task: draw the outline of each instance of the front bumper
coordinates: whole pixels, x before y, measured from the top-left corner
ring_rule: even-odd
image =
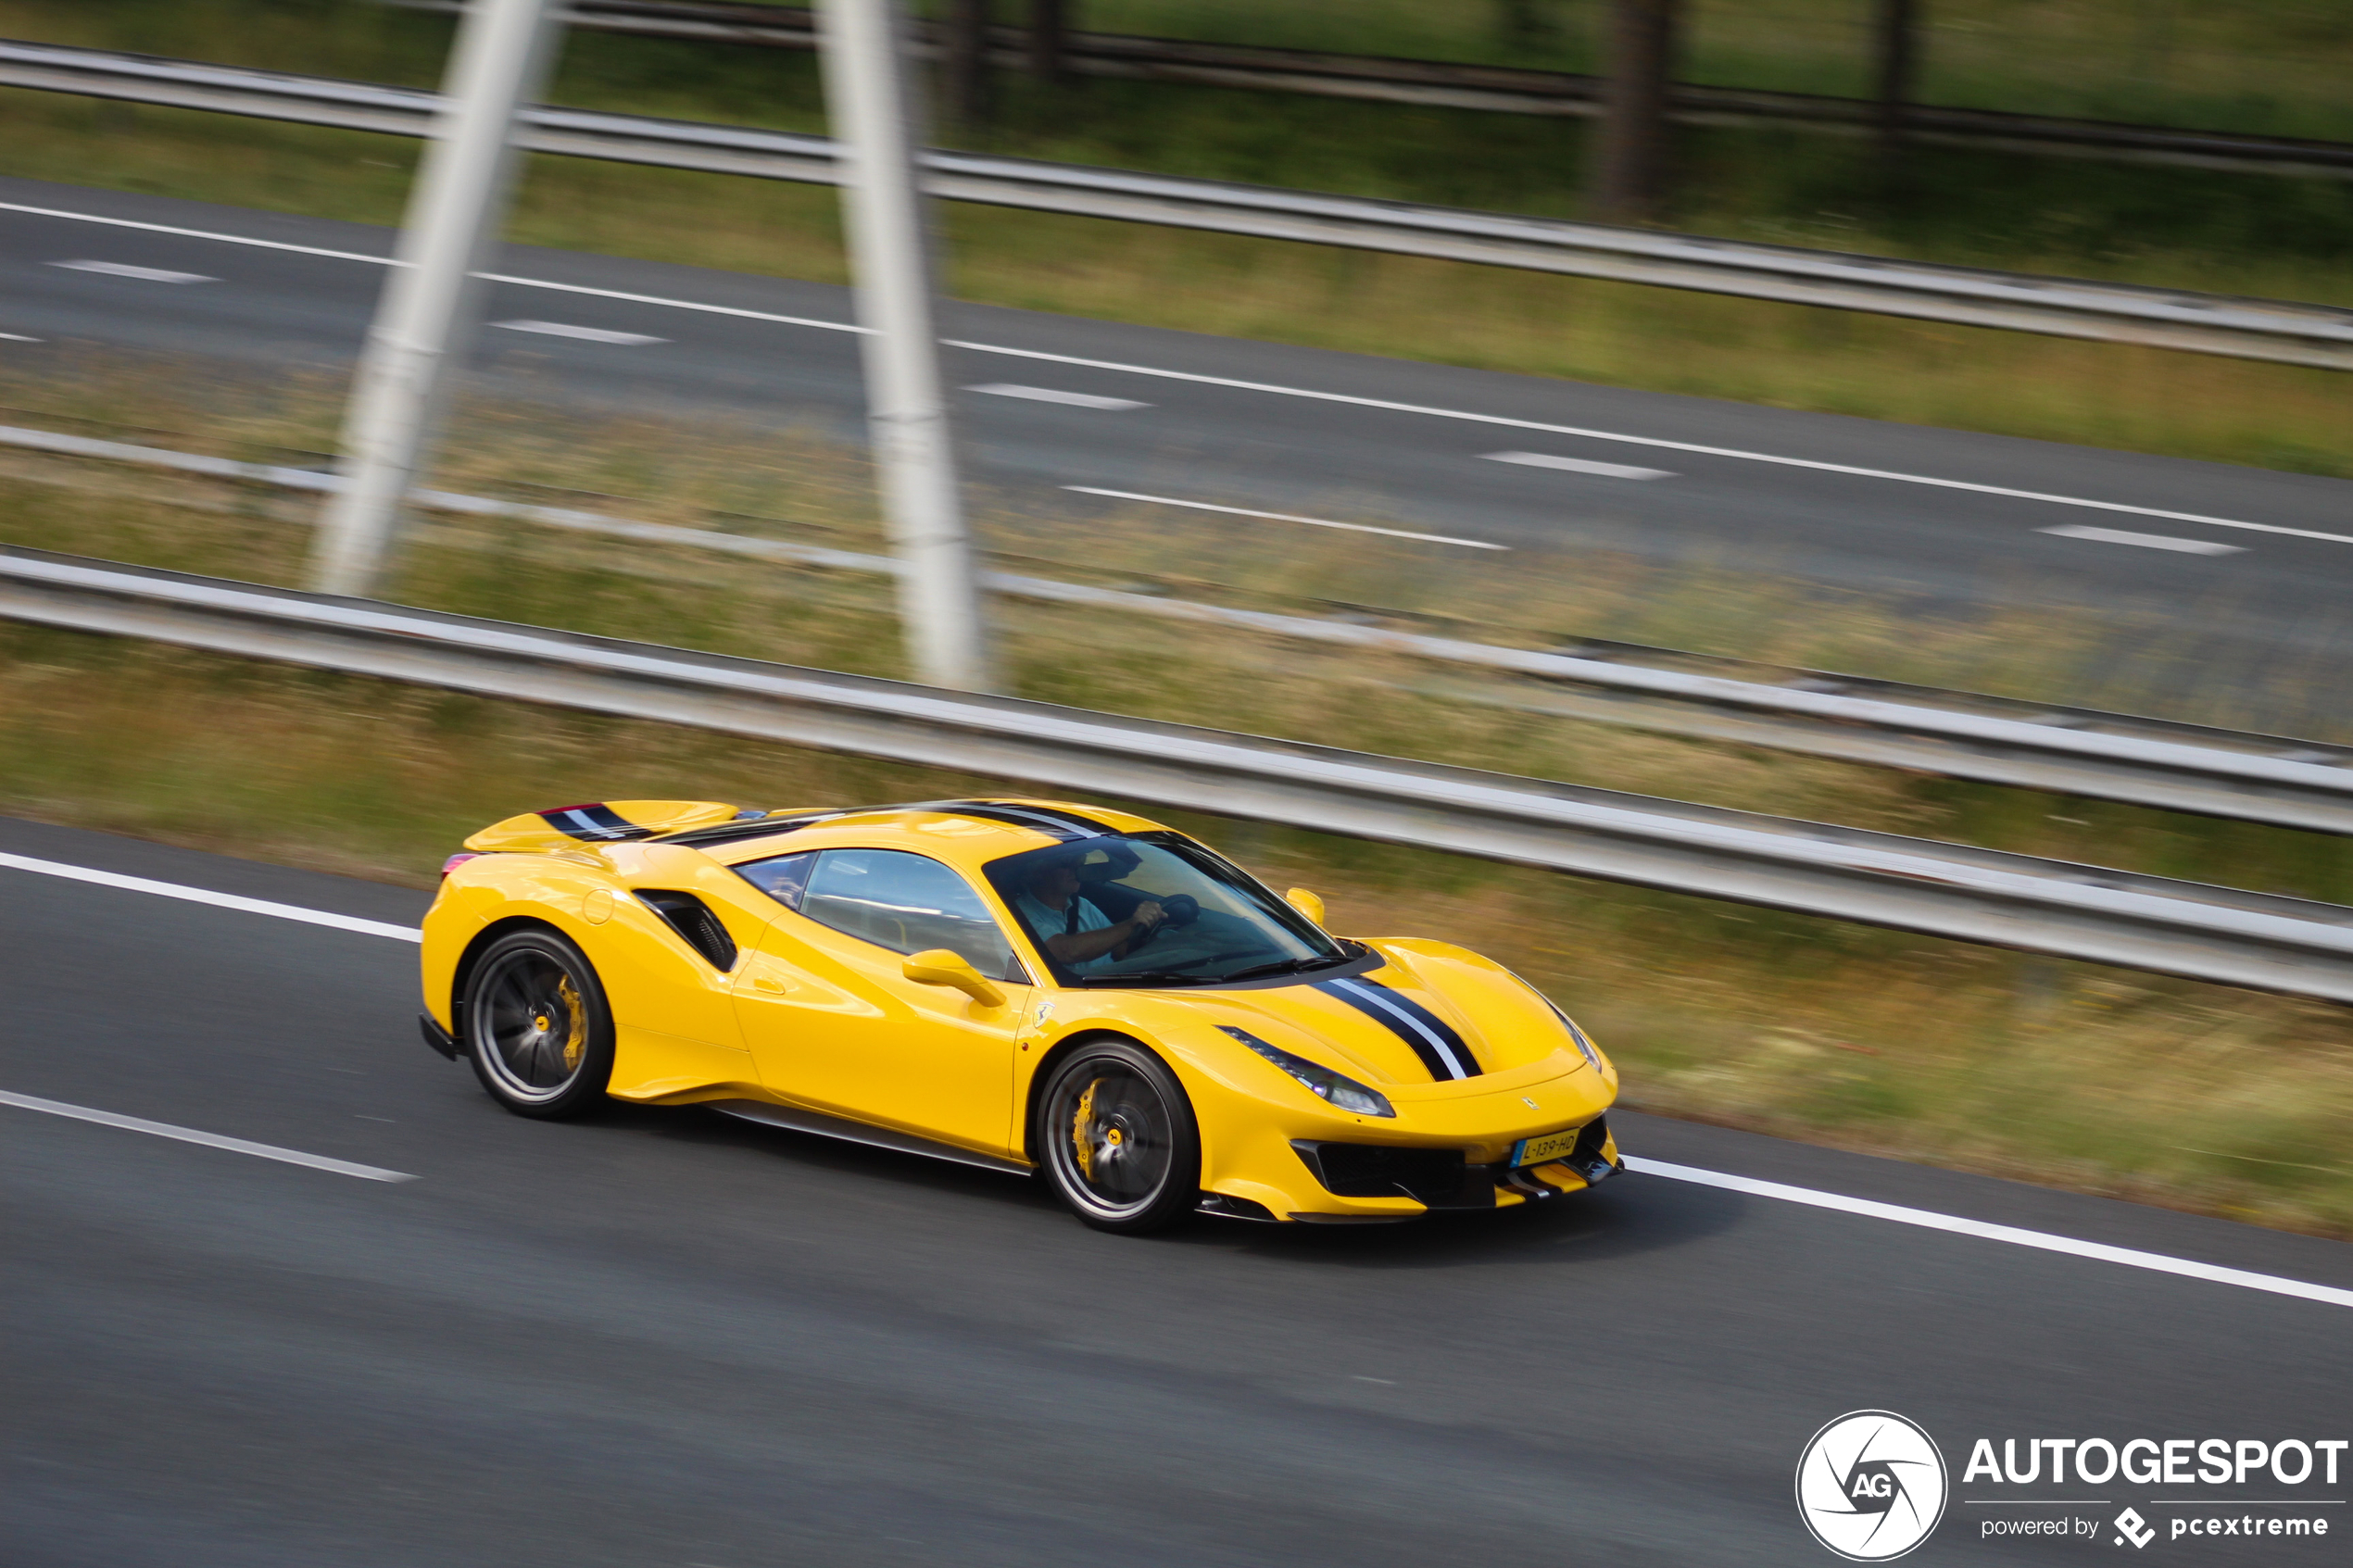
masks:
[[[1557,1160],[1529,1166],[1469,1162],[1460,1148],[1422,1148],[1296,1138],[1290,1145],[1327,1195],[1346,1199],[1406,1199],[1420,1206],[1420,1211],[1491,1210],[1584,1190],[1623,1169],[1604,1114],[1584,1124],[1570,1153]],[[1290,1218],[1310,1222],[1327,1217],[1312,1210],[1292,1211]]]

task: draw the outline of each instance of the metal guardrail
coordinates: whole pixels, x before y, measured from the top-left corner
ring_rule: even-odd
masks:
[[[1194,622],[1533,678],[1503,685],[1445,684],[1431,696],[1593,721],[2203,815],[2353,835],[2353,747],[1690,654],[1629,645],[1595,643],[1558,651],[1525,649],[1406,631],[1210,604],[1003,572],[988,572],[981,585],[992,594]],[[900,568],[891,557],[438,491],[417,491],[411,499],[427,508],[840,571],[892,576]],[[324,494],[340,486],[331,472],[186,453],[39,430],[0,426],[0,445]]]
[[[924,156],[927,190],[944,199],[1416,256],[1924,320],[2333,369],[2353,369],[2353,309],[1935,265],[1896,259],[935,150]],[[427,135],[438,98],[430,93],[125,55],[0,41],[0,84],[406,135]],[[518,142],[536,152],[807,182],[838,183],[836,145],[824,137],[542,107],[526,112]]]
[[[0,617],[407,681],[500,697],[661,721],[1423,847],[1952,938],[2335,1001],[2353,1002],[2353,909],[2007,854],[1195,728],[282,590],[12,548],[0,551]]]
[[[1598,116],[1604,78],[1574,72],[1077,31],[1065,38],[1064,68],[1078,75],[1168,82],[1551,117]],[[2309,139],[2126,123],[1911,103],[1903,108],[1903,134],[1909,140],[1977,148],[2028,151],[2254,171],[2353,178],[2353,144]],[[579,29],[638,35],[811,50],[815,47],[813,14],[806,8],[704,0],[574,0],[556,11],[560,21]],[[1877,134],[1881,107],[1874,100],[1679,82],[1671,90],[1671,117],[1692,124],[1791,124],[1835,133]],[[997,25],[988,34],[992,63],[1013,69],[1027,67],[1027,29]],[[384,0],[399,8],[447,13],[460,9],[457,0]],[[919,48],[937,54],[934,27],[918,23]]]

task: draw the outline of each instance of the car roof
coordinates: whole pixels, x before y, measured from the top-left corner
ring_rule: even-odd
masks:
[[[1026,797],[987,797],[795,813],[773,834],[751,833],[699,847],[724,864],[734,865],[804,850],[849,847],[901,848],[973,869],[1009,855],[1062,843],[1076,843],[1101,836],[1163,830],[1162,824],[1125,812],[1095,806]]]

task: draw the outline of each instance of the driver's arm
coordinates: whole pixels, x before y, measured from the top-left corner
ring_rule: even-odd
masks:
[[[1139,904],[1126,921],[1097,930],[1050,935],[1045,943],[1052,958],[1065,963],[1084,962],[1110,953],[1157,924],[1163,918],[1163,909],[1158,902],[1148,900]]]

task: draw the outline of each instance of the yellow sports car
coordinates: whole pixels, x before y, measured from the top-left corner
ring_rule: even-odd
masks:
[[[1116,810],[1027,799],[972,799],[849,809],[748,810],[709,802],[623,801],[549,809],[485,828],[450,860],[423,928],[424,1035],[445,1056],[469,1058],[485,1090],[519,1115],[575,1116],[609,1096],[640,1104],[704,1104],[754,1120],[1013,1172],[1040,1172],[1081,1221],[1110,1232],[1149,1232],[1194,1212],[1267,1222],[1368,1223],[1517,1205],[1586,1188],[1622,1168],[1604,1115],[1617,1095],[1617,1070],[1565,1013],[1499,964],[1442,942],[1330,936],[1316,897],[1297,888],[1281,897],[1191,837]]]

